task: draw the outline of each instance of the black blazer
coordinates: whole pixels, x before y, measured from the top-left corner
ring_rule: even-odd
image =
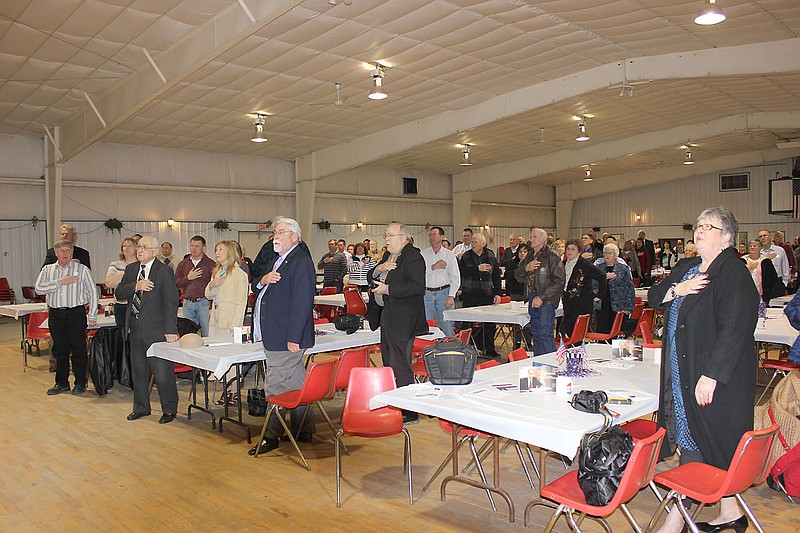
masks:
[[[90,255],[88,251],[78,246],[74,246],[73,253],[73,259],[77,259],[82,264],[91,270]],[[53,248],[49,248],[47,251],[45,260],[42,266],[43,267],[47,265],[56,263],[57,259]]]
[[[759,296],[746,266],[738,259],[734,250],[729,247],[722,251],[707,269],[709,283],[699,294],[686,296],[680,308],[675,338],[679,371],[683,385],[681,390],[691,434],[707,463],[722,469],[727,469],[742,435],[753,428],[757,360],[754,337],[758,308]],[[661,382],[659,414],[659,426],[666,427],[668,433],[661,457],[669,457],[675,450],[674,419],[669,355],[670,339],[665,334],[662,347]],[[662,303],[673,282],[677,284],[691,267],[700,263],[701,257],[681,260],[665,280],[651,288],[648,295],[648,305],[665,312],[665,325],[669,320],[672,302]],[[698,380],[704,375],[717,381],[712,403],[704,407],[697,405],[694,391]]]
[[[178,293],[172,269],[155,258],[147,278],[155,284],[152,290],[141,294],[142,302],[138,322],[140,335],[147,346],[153,343],[166,341],[165,334],[177,334],[177,323]],[[122,279],[115,292],[119,299],[131,302],[134,294],[141,263],[137,261],[127,265]],[[133,306],[129,303],[126,319],[126,332],[130,332],[131,321],[137,320],[133,315]]]
[[[567,306],[577,306],[583,309],[589,309],[585,312],[591,313],[594,298],[597,297],[602,299],[605,294],[607,285],[605,273],[583,257],[579,256],[571,275],[565,286],[563,300],[565,311]],[[598,288],[597,293],[594,292],[592,280],[596,280]]]
[[[314,346],[315,340],[313,317],[313,302],[316,289],[316,274],[313,262],[307,248],[302,245],[302,240],[292,251],[287,254],[277,271],[281,276],[280,282],[258,289],[262,277],[254,278],[251,286],[254,293],[258,295],[260,291],[268,289],[261,301],[260,312],[260,323],[263,345],[267,351],[287,351],[287,342],[297,343],[303,350]],[[267,266],[267,272],[271,271],[279,256],[276,255]]]
[[[381,331],[381,337],[391,341],[397,341],[408,340],[416,336],[427,334],[428,330],[424,305],[425,283],[425,262],[419,250],[409,243],[405,245],[399,253],[396,259],[397,267],[387,273],[386,282],[389,288],[389,294],[384,296],[384,306],[380,317]],[[368,281],[374,282],[376,271],[374,267],[368,273]],[[387,251],[378,265],[387,261],[391,255]]]

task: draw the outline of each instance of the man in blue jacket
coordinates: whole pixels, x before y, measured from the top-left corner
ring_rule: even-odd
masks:
[[[274,250],[277,254],[267,273],[252,282],[253,292],[258,295],[254,305],[253,332],[255,341],[262,340],[266,357],[265,396],[272,396],[301,389],[305,378],[304,354],[306,350],[314,345],[313,305],[316,283],[314,264],[308,251],[301,243],[301,229],[296,220],[279,216],[275,221],[273,239]],[[252,455],[265,453],[277,448],[284,429],[276,417],[271,417],[263,441],[248,451]],[[293,432],[297,429],[306,409],[310,409],[297,440],[301,442],[311,442],[315,425],[312,406],[304,406],[290,411]]]

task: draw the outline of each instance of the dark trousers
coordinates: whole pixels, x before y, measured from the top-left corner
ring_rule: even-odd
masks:
[[[381,334],[381,349],[383,366],[391,367],[394,371],[397,388],[414,383],[414,374],[411,365],[411,354],[413,347],[414,338],[406,340],[387,340]]]
[[[72,367],[75,378],[75,385],[86,386],[88,380],[87,369],[88,360],[87,355],[86,332],[87,322],[85,306],[80,306],[72,308],[49,308],[48,322],[52,343],[52,354],[56,361],[55,385],[69,387],[70,357],[72,361]]]
[[[117,326],[125,326],[126,317],[128,310],[128,303],[114,303],[114,312],[115,322]]]
[[[599,333],[610,333],[616,315],[613,311],[610,299],[607,296],[602,299],[601,309],[596,311],[596,322],[595,331]]]
[[[130,317],[130,349],[131,369],[134,393],[133,412],[140,413],[150,413],[149,383],[151,371],[159,394],[163,414],[177,414],[178,396],[173,362],[155,357],[147,357],[146,352],[149,347],[142,338],[139,328],[138,319]]]

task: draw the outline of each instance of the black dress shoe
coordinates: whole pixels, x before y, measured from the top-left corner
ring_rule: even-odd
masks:
[[[161,416],[159,420],[159,424],[166,424],[171,422],[176,418],[176,414],[172,413],[166,413]]]
[[[72,391],[72,395],[80,395],[85,393],[86,391],[86,386],[84,385],[80,385],[76,384],[73,389]]]
[[[47,390],[47,395],[57,395],[65,392],[69,392],[71,390],[69,386],[64,386],[56,384],[51,388]]]
[[[263,454],[278,448],[279,447],[279,443],[278,439],[264,439],[258,446],[258,444],[251,448],[248,452],[249,455],[253,456],[256,454],[256,450],[258,450],[258,454]]]
[[[313,437],[312,433],[306,432],[300,432],[296,438],[296,442],[301,443],[313,443]],[[280,441],[287,442],[291,441],[287,435],[283,435],[280,437]]]
[[[743,533],[747,530],[749,523],[746,515],[743,515],[735,520],[719,524],[710,524],[707,522],[697,522],[696,525],[699,530],[704,532],[717,533],[731,529],[738,533]]]
[[[143,417],[151,415],[150,414],[150,412],[134,412],[136,411],[132,412],[127,416],[127,420],[132,421],[136,420]]]

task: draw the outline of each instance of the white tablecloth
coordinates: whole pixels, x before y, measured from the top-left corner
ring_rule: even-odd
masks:
[[[554,392],[526,392],[497,390],[492,384],[519,384],[519,368],[530,365],[532,360],[523,360],[476,372],[473,383],[465,386],[444,386],[438,398],[423,397],[426,393],[430,394],[436,387],[429,383],[411,385],[375,396],[370,403],[372,409],[387,405],[435,416],[463,425],[558,452],[568,457],[574,457],[584,434],[601,429],[604,418],[598,414],[588,414],[574,410],[564,398],[557,397]],[[608,407],[620,414],[617,422],[624,422],[654,412],[658,406],[658,384],[659,366],[650,361],[626,362],[628,369],[617,369],[601,366],[598,362],[590,363],[600,373],[586,377],[574,379],[573,390],[589,389],[594,390],[603,389],[616,395],[634,396],[632,405],[612,405]],[[610,357],[610,346],[588,345],[589,358]],[[538,362],[555,363],[554,353],[533,359]]]
[[[775,298],[770,300],[768,305],[771,307],[783,307],[789,303],[794,297],[794,295],[788,295]]]
[[[314,297],[314,305],[326,305],[340,307],[345,307],[345,298],[343,293],[337,293],[339,294],[325,295],[318,295]],[[362,298],[366,303],[368,300],[368,293],[361,293]]]
[[[527,304],[523,302],[516,302],[516,307],[511,307],[515,302],[495,305],[487,305],[475,307],[456,309],[452,309],[444,311],[444,319],[448,321],[456,321],[482,323],[487,322],[491,323],[514,324],[521,326],[527,325],[530,321]],[[560,302],[554,316],[558,317],[563,316],[563,308]]]
[[[37,312],[48,312],[48,307],[46,303],[26,303],[24,304],[19,304],[0,306],[0,315],[11,317],[18,321],[20,317]],[[100,305],[104,306],[104,307],[114,302],[114,298],[103,298],[98,300]]]
[[[782,309],[769,308],[767,311],[768,318],[764,321],[765,327],[762,328],[757,325],[754,332],[754,337],[757,342],[767,342],[791,346],[794,342],[798,335],[798,331],[793,328],[784,314]]]
[[[642,299],[642,301],[646,303],[648,300],[648,296],[649,288],[635,288],[635,297],[638,297]]]
[[[181,348],[178,343],[155,342],[147,351],[147,357],[157,357],[213,372],[218,379],[222,378],[234,364],[265,360],[263,343],[233,344],[230,337],[206,339],[207,345],[203,347],[194,349]],[[380,330],[372,331],[368,328],[360,330],[350,335],[338,330],[331,324],[316,325],[314,329],[327,333],[316,337],[314,346],[306,351],[307,355],[380,343]],[[443,333],[437,328],[431,328],[432,333],[421,338],[431,340],[443,337]]]

